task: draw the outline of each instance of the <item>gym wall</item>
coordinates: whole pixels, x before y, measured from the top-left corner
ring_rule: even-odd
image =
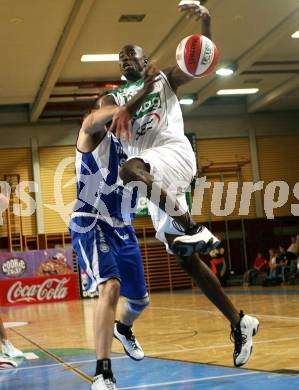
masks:
[[[293,189],[296,183],[299,182],[299,135],[281,135],[279,136],[261,136],[257,137],[257,142],[259,165],[261,180],[265,180],[265,185],[272,181],[282,180],[288,183],[290,189],[289,200],[284,206],[277,208],[274,212],[274,217],[281,216],[291,215],[291,204],[295,204],[299,203],[298,199],[294,198]]]
[[[45,233],[67,232],[68,230],[66,223],[61,217],[59,213],[54,210],[52,206],[59,204],[59,199],[55,199],[59,194],[61,189],[62,194],[61,205],[65,206],[71,211],[76,194],[75,167],[74,168],[75,156],[75,150],[74,146],[55,146],[51,147],[45,147],[39,148],[40,171],[41,183],[41,189],[43,208]],[[55,177],[55,173],[57,176],[57,168],[61,162],[66,162],[61,177]],[[60,207],[61,212],[64,207]]]
[[[31,154],[31,148],[10,148],[8,149],[0,149],[0,180],[4,180],[4,175],[20,175],[20,181],[32,181],[33,179],[32,159]],[[27,217],[23,217],[22,221],[23,223],[24,234],[28,235],[36,233],[36,221],[35,214],[32,215]],[[5,224],[0,227],[0,237],[7,236],[7,228]],[[34,197],[34,193],[31,193],[30,196]]]
[[[202,212],[202,216],[195,217],[199,221],[205,221],[208,219],[214,221],[223,219],[223,217],[214,215],[211,211],[211,202],[214,182],[224,181],[224,187],[222,203],[222,210],[225,206],[225,201],[227,194],[228,183],[241,181],[238,186],[237,201],[233,212],[229,215],[229,219],[238,219],[239,217],[238,212],[240,204],[240,199],[243,181],[253,181],[250,157],[250,150],[248,138],[225,138],[223,139],[201,139],[197,141],[198,161],[198,165],[204,170],[209,164],[214,163],[227,169],[228,166],[222,163],[228,162],[231,167],[237,166],[238,163],[245,163],[240,169],[240,176],[238,179],[237,172],[233,169],[229,172],[224,172],[222,177],[220,173],[207,174],[203,171],[202,176],[206,176],[208,181],[212,183],[210,189],[206,189],[204,194]],[[254,196],[252,197],[249,215],[245,218],[254,218],[256,217]]]
[[[185,125],[186,131],[194,133],[197,138],[197,145],[199,166],[204,167],[211,163],[236,162],[252,160],[241,168],[241,181],[253,181],[253,160],[250,137],[254,139],[257,151],[257,164],[259,168],[259,180],[263,180],[267,183],[274,180],[284,180],[288,182],[291,188],[298,180],[299,156],[296,149],[299,142],[298,113],[274,113],[268,114],[214,116],[206,116],[187,119]],[[23,126],[16,125],[0,126],[0,175],[13,172],[21,174],[21,180],[32,180],[31,140],[36,139],[38,146],[39,164],[41,180],[41,189],[44,217],[44,233],[67,231],[66,225],[55,211],[44,204],[54,205],[53,183],[55,170],[60,161],[67,157],[74,157],[76,141],[79,123],[25,125]],[[71,185],[69,181],[74,178],[74,166],[69,165],[64,173],[63,182],[69,184],[63,191],[63,198],[64,204],[68,204],[75,198],[75,184]],[[206,190],[203,205],[203,215],[197,218],[201,221],[216,221],[222,218],[209,214],[209,207],[211,196],[211,190]],[[25,234],[32,234],[36,233],[35,215],[24,218]],[[276,211],[274,215],[285,216],[291,216],[290,205],[295,200],[290,196],[288,204]],[[137,227],[151,226],[150,218],[140,217],[134,222]],[[248,218],[256,218],[255,198],[252,196],[250,212]],[[238,219],[237,211],[239,207],[238,204],[229,219]],[[233,175],[224,178],[225,183],[236,180]],[[212,181],[221,179],[216,177]]]

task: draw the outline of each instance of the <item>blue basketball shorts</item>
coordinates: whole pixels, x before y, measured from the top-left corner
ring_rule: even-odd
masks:
[[[70,225],[70,231],[72,238],[72,244],[77,256],[79,266],[81,270],[87,277],[87,283],[86,290],[92,292],[96,290],[97,286],[105,282],[110,279],[115,278],[119,280],[121,284],[120,294],[125,297],[131,299],[141,299],[147,295],[146,285],[141,254],[138,244],[134,229],[131,225],[127,225],[120,227],[113,227],[106,223],[93,217],[81,216],[77,216],[72,218]],[[93,228],[89,229],[90,225]]]

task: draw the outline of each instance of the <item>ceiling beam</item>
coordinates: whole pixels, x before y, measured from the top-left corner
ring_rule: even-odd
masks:
[[[173,51],[173,46],[178,44],[177,37],[184,33],[186,34],[182,36],[186,36],[192,34],[192,30],[193,32],[196,25],[198,30],[198,22],[195,21],[195,19],[188,19],[185,14],[186,13],[177,13],[183,16],[179,16],[175,24],[171,28],[168,32],[160,41],[158,45],[149,55],[150,59],[157,63],[162,64],[170,58],[173,58],[175,61],[175,55]],[[213,9],[213,7],[217,0],[201,0],[201,5],[208,3],[209,10]]]
[[[40,116],[46,104],[54,86],[76,40],[83,25],[94,2],[94,0],[76,0],[75,2],[69,18],[58,43],[55,51],[47,70],[40,88],[31,109],[30,116],[31,122],[36,122]]]
[[[72,81],[59,81],[55,84],[55,88],[71,87],[75,87],[83,89],[103,88],[107,88],[107,89],[111,88],[111,85],[118,87],[125,84],[125,82],[120,80],[112,80],[102,81],[98,80],[82,81],[78,81],[74,80]]]
[[[161,57],[165,57],[165,49],[169,46],[171,41],[172,41],[174,36],[184,28],[185,28],[187,24],[187,20],[185,16],[181,16],[179,19],[173,26],[166,35],[160,42],[158,46],[150,53],[149,57],[155,60],[153,61],[159,62],[161,61]]]
[[[299,73],[299,70],[297,69],[280,69],[273,70],[266,69],[262,70],[250,70],[242,72],[241,75],[258,75],[275,74],[295,74]]]
[[[289,60],[285,61],[258,61],[251,65],[254,66],[287,66],[291,65],[291,66],[295,65],[299,65],[299,61],[294,60],[290,61]]]
[[[194,111],[197,107],[206,101],[210,96],[215,96],[218,90],[225,88],[225,85],[231,84],[231,80],[238,76],[271,49],[281,37],[291,33],[298,26],[299,12],[299,7],[298,7],[280,23],[247,51],[237,60],[238,64],[238,67],[235,73],[227,79],[218,77],[215,75],[213,79],[203,88],[197,91],[198,98],[191,107],[186,109],[186,113]]]
[[[261,110],[278,100],[279,100],[281,96],[285,95],[299,87],[299,75],[295,75],[272,90],[268,93],[255,100],[248,104],[247,109],[249,113],[253,113]]]

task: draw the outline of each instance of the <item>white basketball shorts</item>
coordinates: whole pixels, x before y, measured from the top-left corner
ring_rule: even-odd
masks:
[[[174,198],[179,202],[184,212],[188,212],[188,206],[186,200],[185,194],[189,187],[192,180],[196,173],[196,161],[194,153],[188,139],[185,138],[181,141],[175,140],[164,145],[145,150],[138,155],[132,156],[128,159],[136,158],[141,159],[150,166],[150,173],[155,177],[155,181],[161,184],[168,192]],[[163,211],[152,202],[149,202],[148,207],[156,233],[156,238],[165,244],[167,252],[172,253],[166,240],[165,233],[177,235],[185,234],[173,225],[173,216],[175,212],[173,203],[167,200],[166,207],[167,214]],[[155,194],[154,196],[160,196]]]

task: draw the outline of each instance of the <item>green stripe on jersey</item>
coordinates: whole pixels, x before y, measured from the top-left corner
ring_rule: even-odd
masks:
[[[119,94],[124,98],[125,102],[125,104],[142,88],[144,81],[145,80],[141,79],[135,82],[129,82],[123,86],[113,90],[110,93],[116,96]]]

